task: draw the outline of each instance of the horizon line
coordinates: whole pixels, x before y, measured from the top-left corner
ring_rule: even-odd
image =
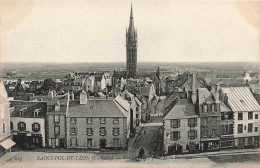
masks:
[[[150,61],[141,61],[136,64],[141,63],[260,63],[260,61],[184,61],[166,62]],[[0,64],[13,64],[11,63],[19,64],[28,63],[45,64],[76,64],[93,63],[107,63],[105,64],[114,63],[125,63],[127,62],[122,62],[118,61],[120,62],[0,62]]]

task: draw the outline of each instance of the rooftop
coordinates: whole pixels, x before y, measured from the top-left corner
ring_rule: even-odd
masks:
[[[38,117],[36,118],[45,118],[47,110],[47,106],[46,102],[41,102],[23,101],[10,101],[11,103],[10,107],[15,107],[13,113],[12,111],[11,117],[16,117],[33,118],[31,117],[35,118],[34,116],[34,112],[35,110],[38,111]],[[20,112],[23,111],[23,116],[20,116]]]
[[[228,104],[231,109],[235,112],[246,111],[260,111],[260,107],[256,100],[253,96],[248,87],[229,87],[227,88],[221,88],[222,93],[226,94],[228,98]]]
[[[115,100],[109,99],[95,99],[91,100],[92,99],[88,100],[86,104],[75,104],[74,106],[70,106],[69,108],[67,117],[127,117],[127,112],[121,108],[120,108],[118,104]]]
[[[179,99],[176,104],[170,111],[163,119],[178,119],[183,118],[198,117],[198,116],[195,111],[195,107],[192,103],[190,99]]]

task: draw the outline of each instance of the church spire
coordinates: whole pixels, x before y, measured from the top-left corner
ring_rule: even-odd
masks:
[[[134,28],[134,22],[133,15],[132,2],[131,3],[131,7],[130,16],[129,29],[132,28]]]

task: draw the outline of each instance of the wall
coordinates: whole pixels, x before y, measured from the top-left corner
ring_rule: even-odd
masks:
[[[126,147],[126,138],[127,134],[126,123],[126,118],[119,118],[119,123],[117,124],[113,124],[113,118],[106,118],[106,123],[104,124],[100,124],[100,118],[92,118],[92,124],[88,124],[86,123],[86,119],[85,117],[83,118],[76,118],[77,120],[76,124],[71,124],[70,122],[70,118],[67,118],[67,147],[71,149],[70,143],[70,139],[73,138],[77,138],[78,142],[78,146],[75,148],[87,148],[86,143],[87,138],[92,138],[93,140],[92,142],[94,147],[92,148],[99,148],[99,140],[103,138],[107,139],[107,147],[113,147],[113,138],[119,138],[119,141],[120,147]],[[104,136],[99,135],[100,127],[106,127],[106,135]],[[86,128],[92,128],[93,130],[93,135],[90,136],[86,135]],[[113,133],[113,128],[120,128],[119,135],[115,136],[111,133]],[[78,132],[74,135],[70,134],[70,128],[76,128]]]
[[[179,144],[183,146],[183,152],[188,152],[186,149],[186,145],[190,143],[191,142],[195,142],[196,144],[200,142],[200,118],[197,118],[197,126],[193,127],[192,128],[192,129],[188,126],[188,118],[183,118],[185,119],[180,119],[180,127],[178,128],[171,128],[171,120],[164,120],[164,147],[165,153],[168,153],[168,147],[174,144]],[[176,141],[174,141],[170,140],[170,132],[172,132],[173,131],[180,131],[180,139]],[[197,132],[197,138],[195,139],[190,140],[188,137],[188,132],[189,130],[196,130]],[[192,118],[194,117],[189,117]],[[168,137],[167,135],[168,132]]]
[[[32,134],[36,133],[32,131],[32,124],[35,123],[39,123],[40,125],[40,131],[35,134],[41,134],[42,134],[43,143],[43,147],[45,147],[46,143],[45,128],[45,119],[43,118],[29,118],[15,117],[11,117],[11,121],[13,122],[13,130],[11,131],[16,132],[23,132],[28,131],[27,136],[31,136],[31,133],[34,133]],[[24,131],[19,131],[18,128],[18,124],[19,122],[23,122],[26,123],[26,130]]]

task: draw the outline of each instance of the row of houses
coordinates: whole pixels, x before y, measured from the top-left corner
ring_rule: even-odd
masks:
[[[191,84],[191,90],[184,97],[182,93],[177,100],[176,104],[166,113],[163,119],[164,133],[163,137],[164,139],[164,153],[167,154],[217,150],[229,148],[246,148],[259,147],[260,128],[260,121],[259,117],[260,113],[260,107],[252,93],[248,87],[221,87],[217,85],[214,90],[209,91],[207,88],[200,88],[194,74]]]
[[[12,133],[13,141],[22,146],[27,147],[40,147],[63,148],[87,148],[92,149],[109,148],[126,149],[130,137],[134,136],[135,132],[135,128],[147,118],[148,106],[147,99],[140,95],[134,95],[126,90],[117,95],[115,98],[108,97],[102,98],[91,97],[86,91],[82,90],[81,89],[79,99],[75,99],[73,92],[69,92],[63,95],[58,95],[53,91],[49,91],[48,95],[37,96],[31,97],[31,101],[15,100],[11,100],[8,107],[10,118],[10,132]]]

